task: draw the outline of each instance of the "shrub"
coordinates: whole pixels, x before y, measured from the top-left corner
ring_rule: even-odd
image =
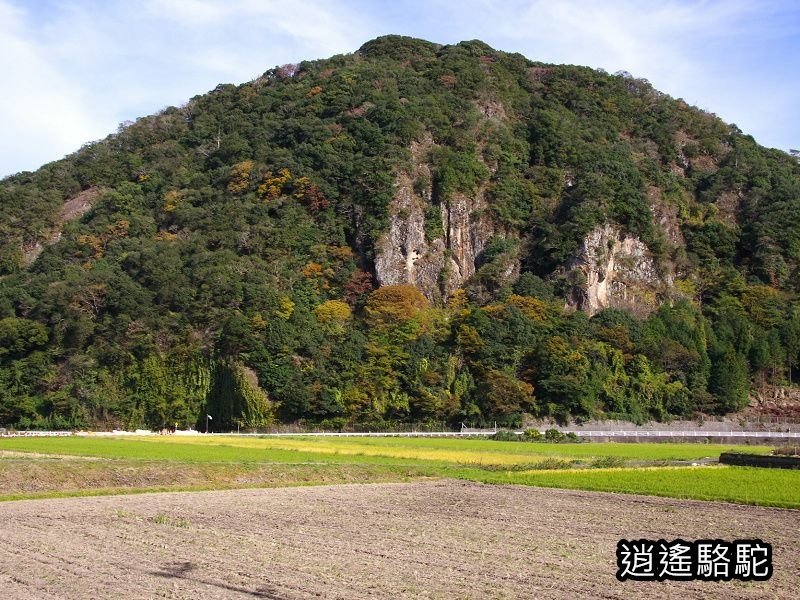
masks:
[[[512,431],[506,431],[502,430],[504,431],[499,431],[492,435],[490,439],[497,441],[521,441],[522,437],[514,432]]]
[[[544,435],[537,429],[526,429],[522,437],[527,441],[541,441]]]

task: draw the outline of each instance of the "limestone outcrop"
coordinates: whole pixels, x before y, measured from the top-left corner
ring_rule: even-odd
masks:
[[[648,247],[637,237],[624,232],[617,226],[606,224],[592,230],[584,239],[578,251],[567,266],[578,279],[567,299],[567,304],[585,311],[591,316],[603,309],[611,307],[626,309],[634,313],[645,314],[656,309],[673,283],[673,275],[661,273]]]

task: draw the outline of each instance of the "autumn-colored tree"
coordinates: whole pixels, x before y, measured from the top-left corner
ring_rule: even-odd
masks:
[[[105,300],[107,292],[107,286],[104,284],[93,284],[85,287],[74,295],[69,307],[78,312],[93,318],[100,314],[105,305]]]
[[[535,408],[534,387],[528,383],[518,380],[511,374],[504,371],[494,370],[488,370],[484,381],[479,387],[486,405],[487,413],[496,417],[498,421],[505,425],[516,426],[520,425],[522,421],[522,413],[532,413]]]
[[[111,240],[127,237],[130,224],[128,220],[119,220],[106,226],[105,230],[99,235],[90,234],[80,235],[77,240],[80,245],[89,247],[92,259],[98,259],[103,257],[107,248],[108,244]]]
[[[154,239],[159,241],[172,242],[176,241],[178,238],[178,234],[176,233],[165,230],[163,230],[156,233]]]
[[[258,188],[258,193],[261,198],[265,200],[274,200],[287,192],[286,188],[293,179],[293,175],[288,168],[284,168],[276,175],[270,171],[264,175],[263,182]]]
[[[352,311],[350,307],[347,303],[340,300],[328,300],[319,305],[314,309],[314,313],[317,320],[329,333],[343,334],[346,323],[352,318]]]
[[[100,236],[89,234],[79,235],[77,240],[79,245],[88,247],[92,258],[101,258],[104,252],[104,243]]]
[[[320,323],[345,322],[352,316],[352,310],[348,304],[339,300],[329,300],[317,306],[314,310],[315,316]]]
[[[279,307],[276,311],[276,315],[285,320],[289,320],[293,314],[295,308],[295,304],[289,297],[284,295],[280,297],[279,302]]]
[[[227,187],[229,192],[236,194],[240,194],[246,192],[249,188],[251,172],[254,164],[253,160],[246,160],[236,164],[231,167],[229,182]]]
[[[458,313],[464,310],[469,304],[469,299],[464,289],[460,288],[454,291],[447,300],[447,308],[455,313]]]
[[[315,278],[323,276],[323,270],[322,266],[318,263],[314,262],[310,262],[305,265],[302,272],[304,277],[309,278]]]
[[[402,323],[411,319],[429,304],[424,295],[413,285],[402,284],[381,287],[370,294],[366,306],[367,317],[372,325],[392,325]]]
[[[348,246],[328,246],[327,250],[331,257],[338,261],[347,261],[353,258],[353,253],[352,249]]]
[[[509,297],[508,303],[516,307],[527,317],[536,322],[542,322],[546,320],[547,316],[547,305],[536,297],[522,296],[514,294]]]
[[[439,77],[440,83],[445,87],[449,89],[454,89],[457,83],[457,79],[454,75],[448,74],[444,74]]]
[[[177,208],[182,197],[182,192],[173,189],[166,192],[164,196],[163,211],[169,213],[174,212]]]
[[[355,270],[344,287],[344,300],[352,306],[360,305],[365,299],[367,294],[371,292],[373,288],[372,277],[370,273],[359,270]]]
[[[304,186],[297,196],[313,215],[329,207],[329,202],[326,196],[318,186],[310,182]]]

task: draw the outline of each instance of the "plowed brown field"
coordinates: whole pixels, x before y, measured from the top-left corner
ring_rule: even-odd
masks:
[[[511,486],[492,486],[453,481],[358,485],[161,494],[10,502],[0,504],[0,594],[4,598],[365,598],[709,598],[796,598],[800,582],[800,511],[785,510],[661,498]],[[663,583],[617,582],[615,548],[620,537],[657,539],[760,538],[774,545],[774,574],[771,581],[746,583],[667,582]]]

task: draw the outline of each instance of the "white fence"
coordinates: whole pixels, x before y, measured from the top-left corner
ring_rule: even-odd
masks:
[[[0,437],[64,437],[71,436],[76,434],[70,431],[17,431],[11,432],[5,431],[7,432],[0,432]]]
[[[560,429],[562,433],[572,433],[583,438],[759,438],[800,439],[800,432],[750,431],[659,430],[615,430],[605,431],[599,430],[589,431],[570,429]],[[199,434],[216,436],[227,435],[246,437],[290,437],[294,436],[315,437],[469,437],[494,435],[494,430],[466,430],[465,431],[419,432],[326,432],[300,433],[223,433]],[[81,436],[114,436],[157,435],[152,432],[141,430],[136,432],[81,432],[59,431],[24,431],[0,433],[0,437],[52,437]],[[514,433],[522,434],[522,430]]]

